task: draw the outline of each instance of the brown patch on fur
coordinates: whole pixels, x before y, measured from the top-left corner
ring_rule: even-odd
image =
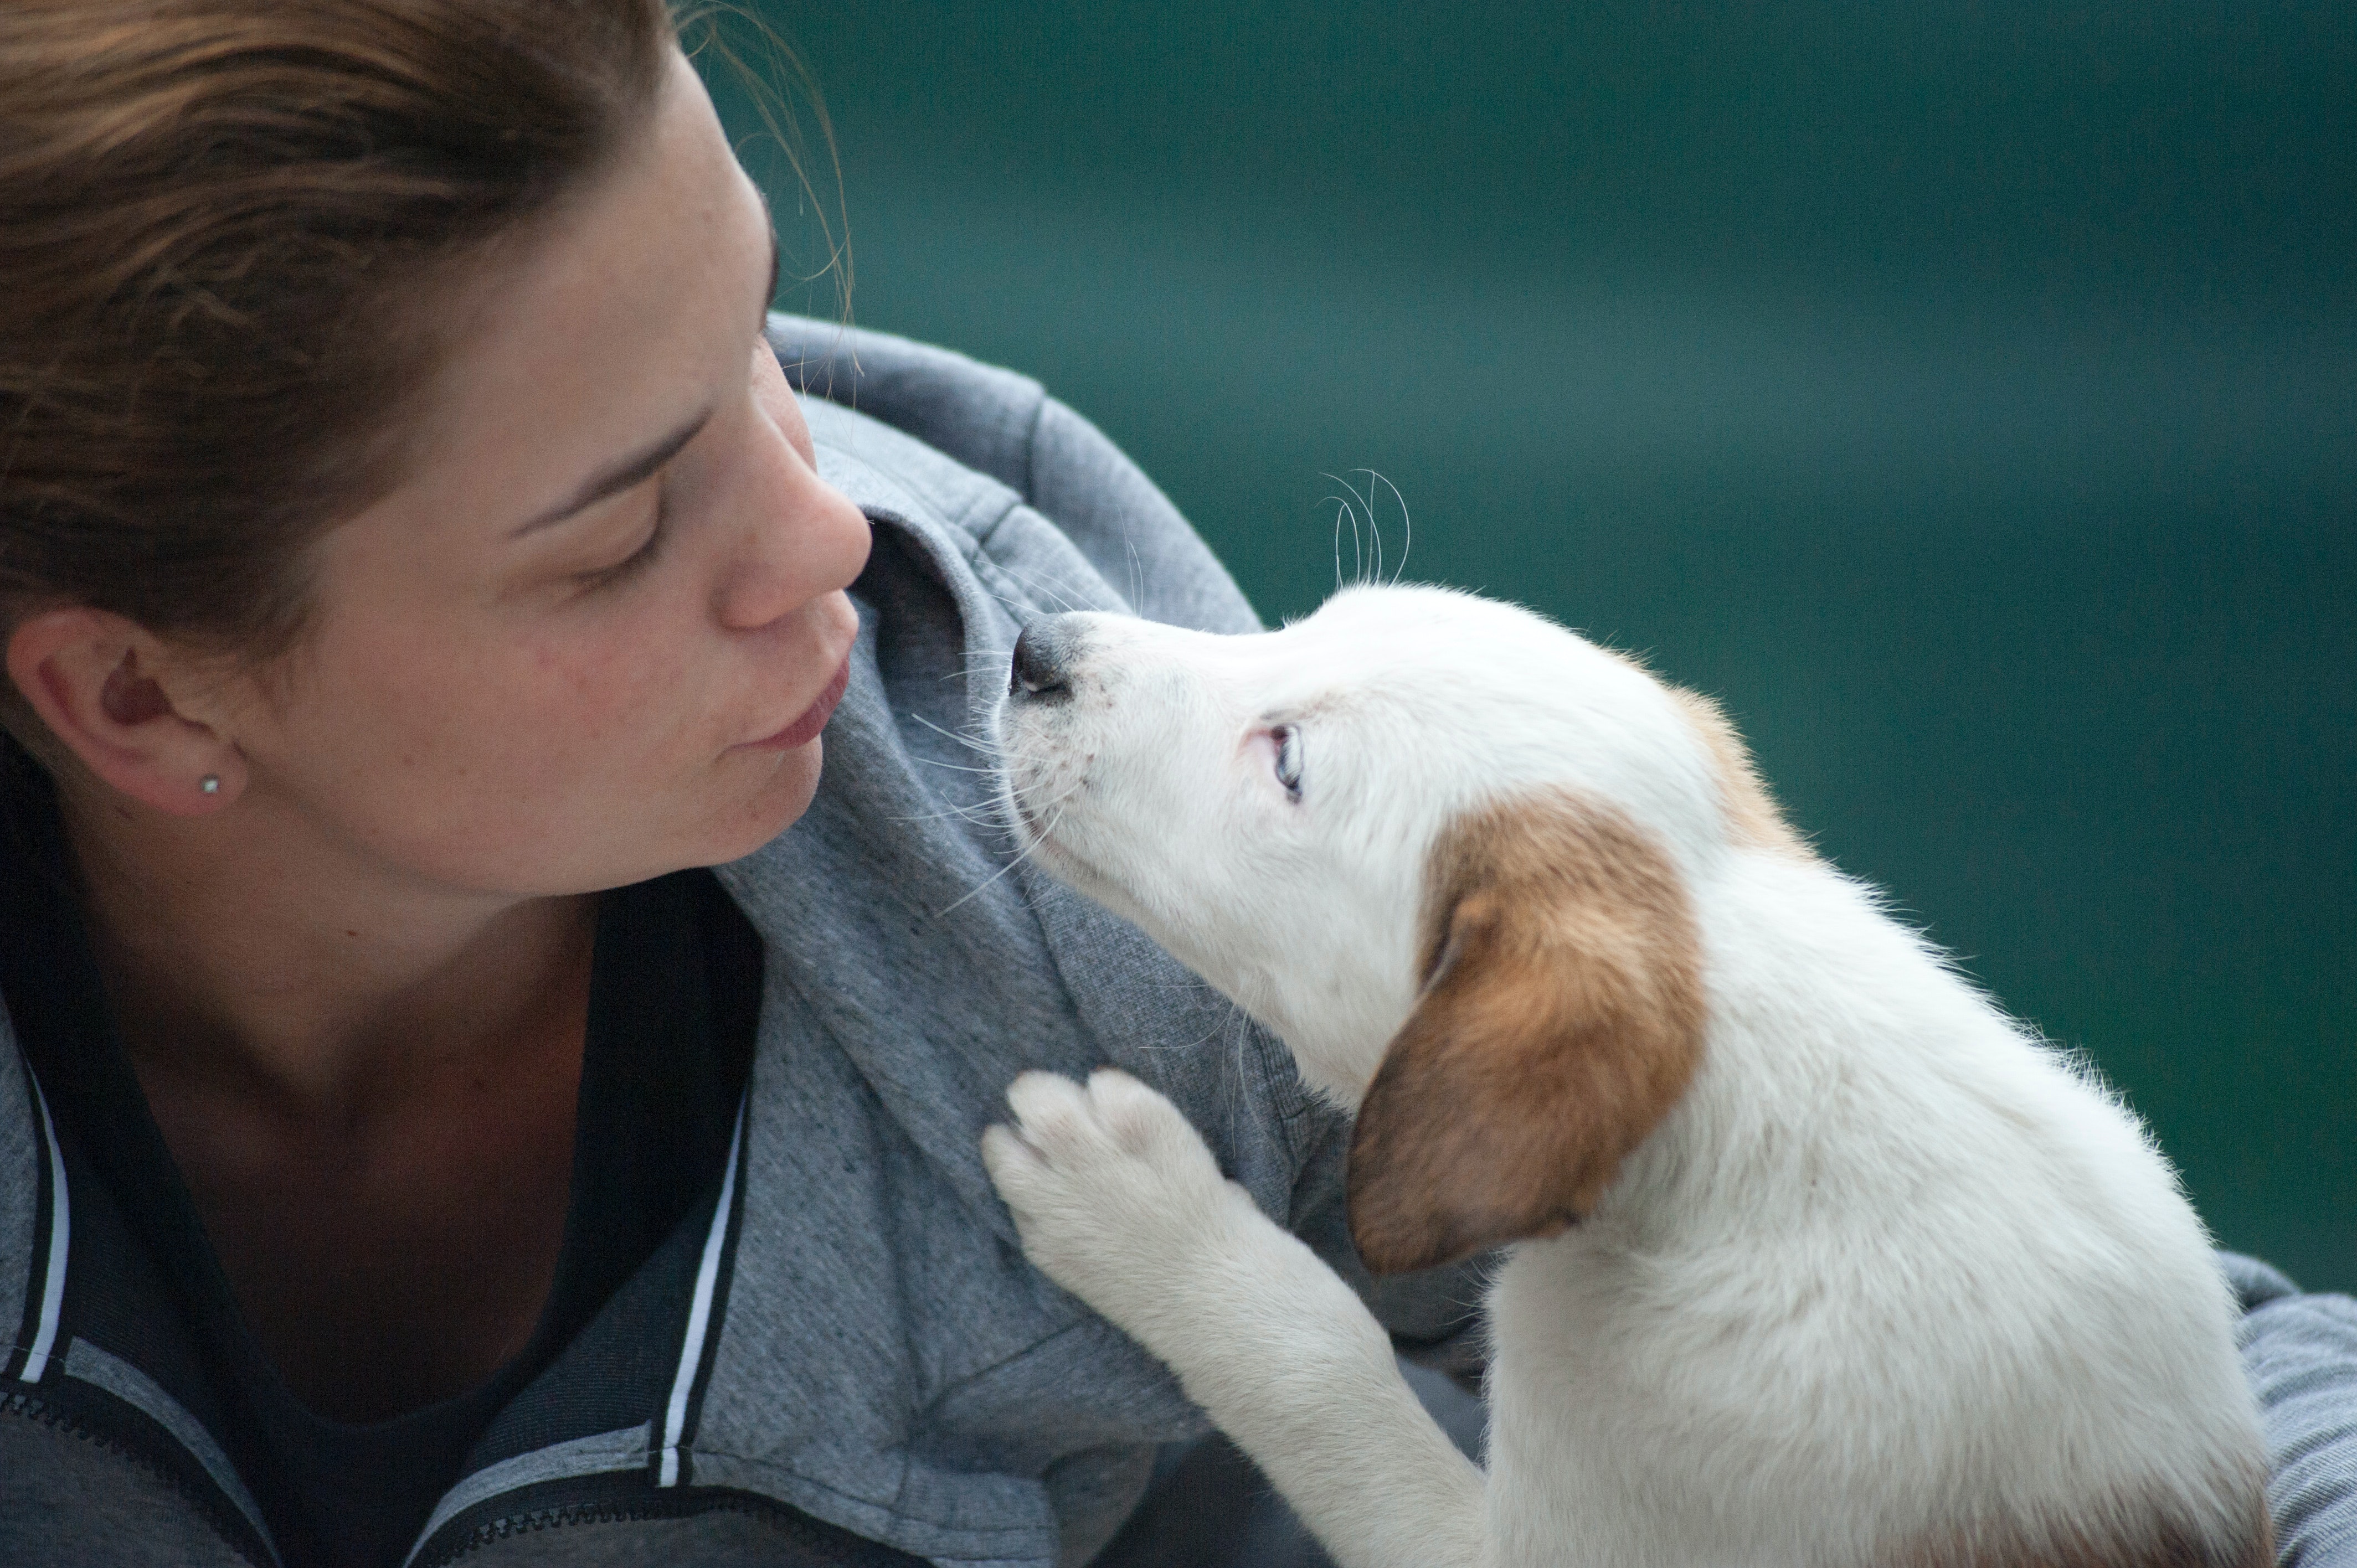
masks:
[[[1349,1165],[1350,1222],[1361,1256],[1379,1273],[1435,1266],[1501,1242],[1555,1232],[1587,1213],[1631,1152],[1682,1095],[1699,1060],[1705,1019],[1699,945],[1688,897],[1665,849],[1614,808],[1565,792],[1547,792],[1489,809],[1458,823],[1435,844],[1428,867],[1422,998],[1387,1051],[1357,1117]]]
[[[1812,854],[1804,841],[1788,825],[1739,735],[1713,699],[1685,689],[1664,685],[1700,737],[1713,763],[1732,838],[1739,846],[1766,849],[1804,857]]]
[[[2182,1501],[2111,1509],[2112,1519],[2097,1523],[2076,1522],[2037,1532],[2018,1524],[2007,1529],[1960,1530],[1890,1557],[1889,1568],[2274,1568],[2276,1549],[2265,1494],[2266,1468],[2255,1462],[2241,1487],[2240,1519],[2221,1530],[2216,1520],[2207,1531],[2185,1517]]]

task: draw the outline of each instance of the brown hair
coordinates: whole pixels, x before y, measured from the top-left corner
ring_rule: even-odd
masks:
[[[436,285],[477,249],[597,172],[655,99],[673,31],[662,0],[9,0],[0,7],[0,632],[39,605],[70,601],[117,612],[156,632],[253,658],[285,650],[299,637],[306,595],[297,567],[303,545],[390,487],[402,418],[442,349],[428,306]],[[0,681],[0,715],[27,717],[14,684]]]

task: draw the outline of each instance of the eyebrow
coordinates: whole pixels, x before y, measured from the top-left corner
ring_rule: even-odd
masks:
[[[569,519],[597,502],[640,484],[672,460],[701,431],[714,412],[708,407],[649,448],[595,475],[568,499],[539,514],[511,531],[510,539],[519,538]],[[766,328],[770,302],[775,297],[781,267],[780,247],[773,227],[770,231],[770,259],[767,286],[759,303],[759,328]],[[765,219],[769,211],[767,198],[761,197]]]
[[[513,540],[567,520],[598,501],[629,489],[649,478],[669,462],[705,427],[714,411],[707,408],[647,449],[598,472],[570,498],[512,530],[509,537]]]

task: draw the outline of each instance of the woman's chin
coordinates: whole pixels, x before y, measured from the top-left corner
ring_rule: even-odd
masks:
[[[716,834],[716,852],[704,864],[718,865],[751,854],[781,834],[806,812],[814,798],[821,778],[823,757],[823,735],[791,751],[770,754],[773,765],[730,822]]]

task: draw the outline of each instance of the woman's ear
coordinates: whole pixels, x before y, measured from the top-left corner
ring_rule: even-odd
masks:
[[[1665,849],[1616,810],[1567,793],[1547,793],[1494,806],[1458,824],[1436,845],[1428,871],[1426,985],[1416,1007],[1392,1043],[1359,1111],[1348,1167],[1351,1226],[1362,1258],[1379,1273],[1436,1266],[1509,1240],[1555,1233],[1585,1216],[1634,1149],[1683,1094],[1700,1059],[1705,1017],[1699,945],[1687,893]]]
[[[39,611],[19,621],[7,639],[7,674],[58,743],[95,777],[134,800],[171,814],[194,817],[220,809],[241,793],[246,779],[242,757],[215,728],[179,711],[167,693],[165,673],[176,667],[170,650],[158,639],[123,616],[70,605]]]

